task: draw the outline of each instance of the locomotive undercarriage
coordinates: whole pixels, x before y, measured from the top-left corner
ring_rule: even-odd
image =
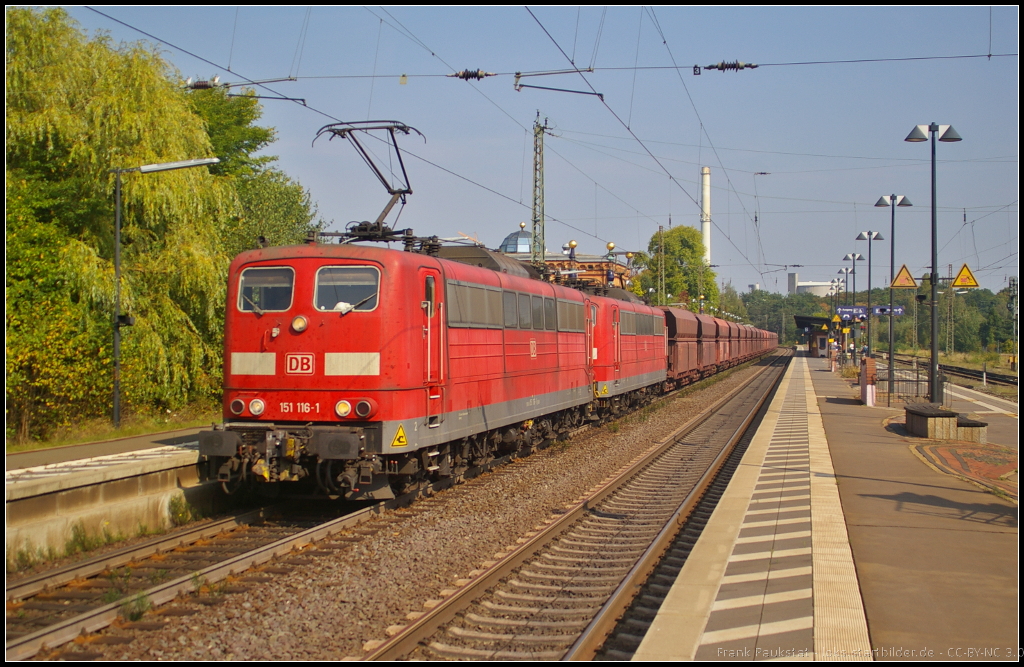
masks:
[[[299,494],[353,500],[384,500],[422,488],[432,482],[450,478],[459,484],[472,469],[484,466],[501,457],[521,458],[558,440],[567,440],[573,431],[587,424],[600,424],[633,411],[650,402],[660,391],[660,386],[653,386],[612,397],[597,399],[588,404],[527,420],[411,452],[391,455],[372,453],[372,429],[349,429],[356,433],[338,435],[334,430],[305,426],[292,426],[256,423],[230,424],[217,431],[205,432],[206,444],[201,443],[201,451],[207,452],[211,475],[216,477],[226,494],[256,490],[265,495],[275,495],[286,488]],[[358,437],[365,446],[356,449],[351,443]]]

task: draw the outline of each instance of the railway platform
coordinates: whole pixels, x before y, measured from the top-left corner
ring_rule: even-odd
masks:
[[[9,560],[21,553],[23,558],[31,558],[40,552],[63,552],[75,530],[88,537],[115,535],[133,536],[141,530],[162,527],[167,521],[168,504],[171,498],[183,495],[193,506],[204,507],[212,502],[212,493],[207,492],[198,477],[195,465],[199,459],[197,429],[182,430],[7,455],[5,475],[5,541]]]
[[[758,660],[763,659],[850,660],[910,660],[1018,659],[1019,652],[1018,613],[1018,532],[1015,476],[998,475],[1011,485],[1013,494],[970,483],[960,470],[939,465],[916,449],[927,441],[907,435],[898,424],[902,406],[868,408],[859,402],[856,390],[829,370],[827,359],[795,357],[733,480],[638,649],[633,660]],[[1016,467],[1017,430],[1006,426],[989,431],[989,442],[1010,451]],[[943,443],[949,461],[987,458],[965,444]],[[995,464],[973,466],[978,477],[995,476],[1002,468]],[[1016,420],[1016,412],[1001,406],[999,417]]]

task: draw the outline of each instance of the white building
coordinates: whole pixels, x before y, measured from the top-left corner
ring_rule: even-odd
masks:
[[[820,297],[826,297],[834,284],[831,282],[799,281],[799,277],[798,273],[788,273],[788,290],[790,294],[803,293],[810,293]],[[840,289],[843,289],[844,283],[840,282],[838,285]]]

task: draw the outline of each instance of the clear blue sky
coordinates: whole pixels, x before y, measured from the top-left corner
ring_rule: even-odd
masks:
[[[939,273],[967,262],[984,287],[997,291],[1018,273],[1019,60],[1016,56],[823,64],[790,63],[1018,53],[1018,7],[914,8],[741,8],[533,7],[492,8],[110,7],[99,10],[153,37],[79,6],[68,10],[86,31],[106,30],[114,42],[155,41],[181,76],[236,82],[298,75],[298,81],[271,84],[259,94],[304,98],[308,104],[265,100],[263,123],[276,128],[278,140],[267,152],[281,157],[279,166],[309,189],[322,214],[339,229],[351,220],[374,219],[389,198],[349,146],[336,141],[311,144],[318,127],[337,120],[395,119],[421,130],[427,141],[407,137],[402,146],[463,179],[411,156],[406,163],[414,190],[398,224],[424,235],[472,235],[493,248],[531,214],[532,123],[538,111],[554,129],[545,142],[547,242],[550,251],[575,238],[585,252],[598,253],[610,239],[621,249],[644,249],[659,225],[699,225],[699,167],[712,167],[713,261],[720,277],[744,292],[752,282],[772,291],[786,291],[786,265],[801,264],[800,280],[831,280],[850,251],[867,255],[867,243],[854,240],[859,231],[876,230],[889,237],[890,211],[873,206],[881,195],[905,194],[915,206],[896,210],[896,261],[920,277],[930,262],[930,150],[928,144],[903,142],[915,124],[952,124],[964,141],[937,146]],[[513,73],[571,68],[567,55],[582,69],[594,64],[596,72],[523,79],[523,83],[602,93],[607,107],[596,96],[513,88]],[[889,240],[874,244],[873,285],[884,285],[888,278]],[[758,62],[759,69],[693,74],[691,67],[724,61]],[[438,76],[469,68],[502,74],[474,83]],[[866,267],[858,268],[858,287],[864,289]]]

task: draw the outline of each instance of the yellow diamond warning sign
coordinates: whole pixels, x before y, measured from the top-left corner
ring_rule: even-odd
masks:
[[[980,286],[973,274],[966,264],[964,264],[952,283],[953,287],[972,288],[976,288]]]
[[[917,289],[918,285],[910,273],[905,264],[904,264],[892,282],[889,288],[910,288]]]
[[[408,441],[404,429],[403,425],[400,424],[391,444],[391,448],[397,448],[404,447],[408,446]]]

